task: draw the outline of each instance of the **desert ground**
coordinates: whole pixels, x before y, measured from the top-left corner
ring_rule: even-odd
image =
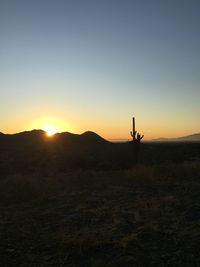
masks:
[[[71,165],[64,168],[64,164],[53,164],[53,160],[59,160],[55,157],[49,156],[39,165],[34,153],[28,160],[20,154],[21,160],[16,156],[16,162],[10,150],[5,150],[1,156],[0,203],[0,258],[1,266],[57,266],[80,267],[105,267],[162,266],[200,266],[200,257],[199,253],[200,239],[200,144],[160,144],[148,143],[141,146],[138,162],[127,167],[123,164],[116,168],[116,164],[105,165],[105,161],[92,169],[92,165]]]

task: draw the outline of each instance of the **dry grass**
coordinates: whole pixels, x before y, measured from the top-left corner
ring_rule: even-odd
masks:
[[[0,192],[1,206],[0,227],[1,231],[0,260],[2,266],[78,266],[85,267],[152,266],[200,266],[199,252],[200,242],[200,164],[196,162],[176,164],[162,164],[158,166],[150,166],[140,165],[128,170],[110,171],[93,171],[53,172],[9,175],[0,181]]]

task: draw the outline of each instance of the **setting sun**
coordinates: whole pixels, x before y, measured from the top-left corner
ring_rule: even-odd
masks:
[[[58,132],[57,129],[56,129],[52,126],[47,126],[49,127],[45,127],[42,129],[46,132],[47,136],[51,137],[52,136]]]
[[[71,131],[73,130],[72,128],[64,119],[53,116],[46,116],[33,120],[27,128],[31,130],[34,129],[40,129],[46,132],[46,135],[49,137],[53,137],[54,135],[55,134],[59,132]]]

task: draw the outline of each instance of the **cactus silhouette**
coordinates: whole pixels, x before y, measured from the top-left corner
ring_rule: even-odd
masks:
[[[135,165],[138,161],[140,149],[140,143],[144,136],[145,135],[142,135],[138,132],[135,130],[135,119],[133,116],[132,121],[132,131],[130,133],[133,139],[131,143],[132,143],[132,152],[133,162]]]
[[[138,143],[140,143],[140,142],[144,136],[145,135],[140,135],[135,129],[135,119],[133,116],[132,121],[132,127],[133,127],[131,132],[130,130],[130,135],[132,136],[133,140],[134,143],[136,141]]]
[[[133,116],[132,121],[132,127],[133,127],[131,132],[130,133],[133,139],[134,142],[136,139],[136,135],[137,131],[135,129],[135,119]]]
[[[131,136],[132,136],[134,142],[136,139],[136,135],[137,131],[130,131]]]
[[[143,139],[144,135],[141,136],[138,132],[137,135],[136,140],[139,144],[142,139]]]

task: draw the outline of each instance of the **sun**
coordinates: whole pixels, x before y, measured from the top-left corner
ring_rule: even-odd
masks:
[[[55,135],[58,131],[55,127],[51,126],[47,126],[42,129],[46,132],[46,133],[48,137],[51,137]]]
[[[72,131],[72,128],[70,124],[63,119],[58,117],[52,116],[44,116],[33,120],[27,128],[28,129],[32,130],[33,129],[40,129],[46,132],[45,135],[52,138],[57,133],[69,131]]]

